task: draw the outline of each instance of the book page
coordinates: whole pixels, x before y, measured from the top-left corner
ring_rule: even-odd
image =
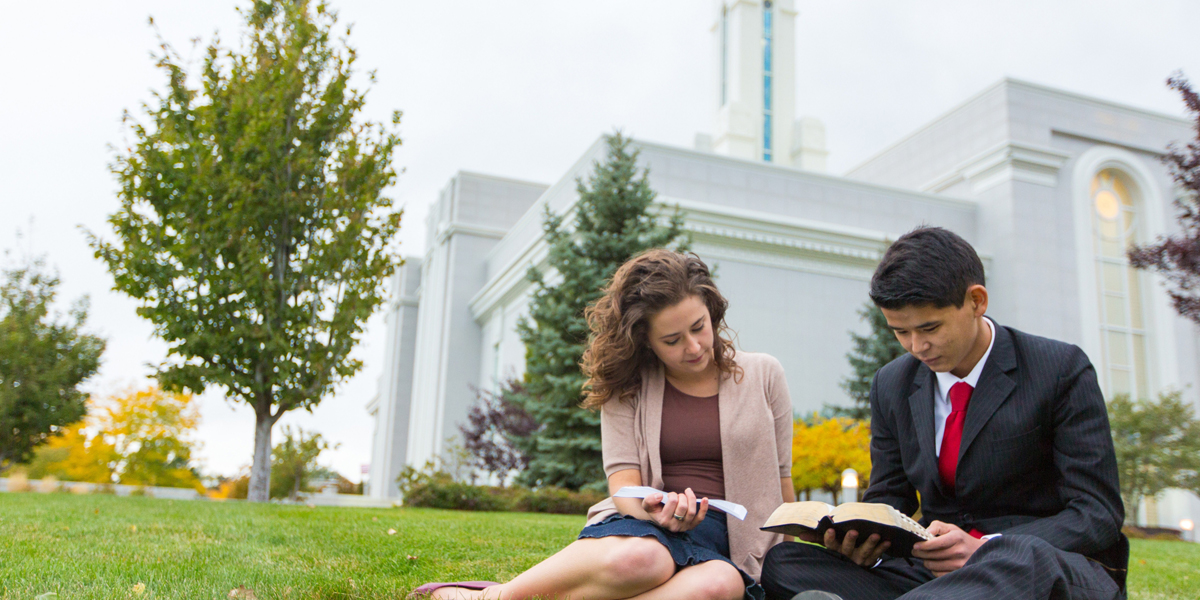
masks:
[[[642,499],[654,493],[659,493],[664,494],[664,504],[666,492],[647,486],[624,486],[612,497],[633,498],[637,498]],[[725,500],[714,500],[710,499],[709,502],[710,507],[714,507],[740,520],[744,520],[747,514],[747,510],[743,505]]]
[[[832,509],[830,516],[833,523],[842,523],[857,520],[868,521],[887,525],[891,525],[912,533],[923,539],[928,540],[934,538],[925,528],[890,505],[878,503],[846,503]]]
[[[797,525],[814,530],[818,529],[821,519],[834,510],[833,506],[823,502],[815,501],[784,503],[776,509],[764,524],[763,528],[785,525]]]

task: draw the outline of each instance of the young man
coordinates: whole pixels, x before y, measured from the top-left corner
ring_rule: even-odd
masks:
[[[876,535],[861,541],[855,531],[838,540],[830,530],[820,545],[794,542],[777,545],[767,555],[761,580],[770,598],[919,599],[1122,599],[1129,544],[1120,531],[1124,513],[1106,408],[1093,367],[1078,347],[1000,326],[986,316],[988,298],[981,261],[966,240],[943,228],[921,227],[899,238],[887,251],[870,284],[870,296],[908,353],[880,369],[871,388],[872,473],[864,501],[886,503],[911,516],[920,507],[923,524],[937,537],[917,545],[912,560],[891,558]]]

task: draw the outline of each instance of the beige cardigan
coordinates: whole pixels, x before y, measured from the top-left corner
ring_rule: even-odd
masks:
[[[723,378],[719,386],[720,429],[727,500],[744,505],[749,512],[745,521],[727,518],[732,561],[752,577],[759,578],[765,553],[783,537],[759,529],[773,510],[783,503],[780,478],[790,477],[793,418],[791,402],[782,366],[775,358],[765,354],[744,352],[736,354],[736,362],[745,372],[739,384],[732,378]],[[664,375],[661,367],[644,372],[642,389],[633,402],[609,401],[601,408],[602,450],[606,477],[624,469],[639,469],[643,485],[663,489],[660,447]],[[594,524],[618,512],[612,499],[608,498],[592,507],[588,514],[588,524]]]

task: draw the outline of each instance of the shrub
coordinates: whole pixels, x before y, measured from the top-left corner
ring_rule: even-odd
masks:
[[[604,499],[608,495],[593,491],[585,491],[575,492],[561,488],[547,487],[534,490],[524,490],[514,504],[513,510],[524,512],[532,512],[562,514],[586,514],[591,506]]]
[[[1126,525],[1122,527],[1122,531],[1129,539],[1141,539],[1171,541],[1183,541],[1182,532],[1178,529],[1158,527],[1146,527],[1130,525]]]
[[[500,511],[511,510],[511,501],[497,494],[491,493],[489,488],[482,486],[474,486],[464,483],[451,481],[449,482],[435,482],[415,488],[410,494],[405,496],[405,503],[410,506],[477,511]]]
[[[207,490],[206,497],[216,500],[235,499],[246,499],[248,495],[249,483],[249,475],[243,471],[241,474],[230,477],[219,477],[216,486]]]
[[[7,488],[7,492],[27,492],[31,491],[31,486],[25,473],[21,471],[15,471],[8,477]]]
[[[397,480],[406,506],[477,511],[509,511],[566,514],[585,514],[590,506],[607,496],[598,492],[574,492],[560,488],[548,487],[535,490],[524,488],[508,487],[477,486],[456,481],[447,473],[438,469],[431,463],[419,470],[410,466],[403,470]]]

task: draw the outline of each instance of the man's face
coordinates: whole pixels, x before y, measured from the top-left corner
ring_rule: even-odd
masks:
[[[970,288],[961,307],[950,306],[938,308],[931,305],[909,306],[898,309],[881,309],[889,326],[903,347],[935,372],[953,372],[956,376],[963,377],[970,371],[986,349],[986,340],[981,338],[981,325],[986,328],[980,319],[987,308],[987,294],[983,286],[976,285]]]

